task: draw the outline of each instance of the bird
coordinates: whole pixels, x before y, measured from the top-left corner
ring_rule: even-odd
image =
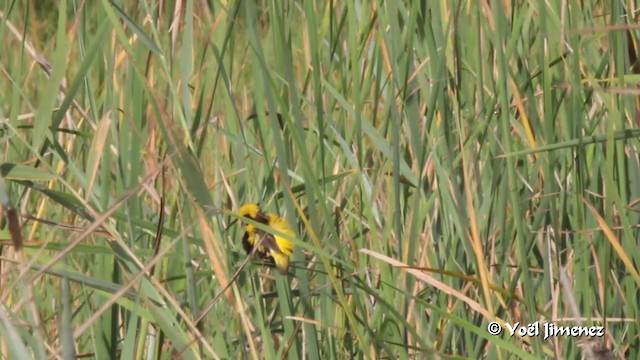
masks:
[[[294,246],[292,242],[277,234],[264,231],[249,223],[245,223],[245,232],[242,240],[242,244],[244,249],[248,255],[254,254],[260,259],[269,263],[275,264],[281,274],[286,274],[288,269],[290,258],[292,256]],[[238,211],[238,215],[268,226],[278,232],[282,233],[291,237],[295,236],[286,220],[275,214],[268,214],[262,211],[258,204],[252,203],[242,205]]]
[[[612,351],[606,347],[603,343],[598,340],[591,338],[584,338],[579,341],[578,344],[579,347],[583,348],[583,359],[588,360],[614,360],[615,357]]]

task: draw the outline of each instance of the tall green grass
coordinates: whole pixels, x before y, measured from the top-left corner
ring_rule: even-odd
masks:
[[[605,335],[596,339],[622,358],[640,357],[638,215],[640,166],[638,152],[638,50],[637,11],[632,2],[554,2],[408,1],[369,2],[301,1],[57,2],[22,2],[0,1],[0,94],[0,168],[7,194],[0,194],[4,211],[14,205],[23,220],[24,251],[14,251],[4,215],[0,227],[0,353],[3,358],[289,358],[427,358],[578,358],[590,350],[579,337],[510,336],[506,324],[552,323],[558,326],[604,326]],[[296,250],[288,277],[245,257],[240,242],[243,230],[234,211],[245,202],[258,202],[267,211],[283,214],[294,227]],[[486,330],[495,321],[505,330],[496,337]]]

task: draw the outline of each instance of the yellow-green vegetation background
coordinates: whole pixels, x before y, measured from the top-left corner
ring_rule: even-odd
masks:
[[[640,195],[639,118],[638,5],[635,1],[179,1],[4,1],[0,1],[0,164],[9,199],[21,216],[25,247],[15,252],[4,216],[1,224],[0,351],[4,359],[92,357],[99,359],[241,358],[494,359],[580,358],[584,339],[562,336],[549,339],[488,334],[487,324],[551,322],[559,326],[605,326],[605,337],[596,339],[620,358],[640,358],[638,215]],[[296,248],[289,277],[246,259],[241,243],[242,228],[233,212],[245,202],[258,202],[266,211],[282,214],[294,226]],[[200,323],[195,321],[212,304]]]

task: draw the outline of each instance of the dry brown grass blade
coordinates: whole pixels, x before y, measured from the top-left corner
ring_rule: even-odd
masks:
[[[504,325],[505,322],[492,314],[480,304],[457,290],[437,280],[421,271],[413,269],[406,264],[368,249],[359,249],[360,252],[371,256],[409,273],[418,279],[453,297],[462,301],[472,309],[483,315],[486,319],[500,322]]]
[[[15,251],[21,251],[23,246],[23,242],[22,231],[19,219],[17,215],[17,212],[15,208],[11,208],[6,211],[6,216],[7,216],[9,232],[10,232],[13,244]]]
[[[618,239],[611,228],[604,219],[598,212],[593,205],[588,202],[582,195],[579,195],[580,198],[590,211],[595,218],[613,248],[618,255],[637,284],[640,285],[640,274],[634,265],[632,259],[630,258]]]

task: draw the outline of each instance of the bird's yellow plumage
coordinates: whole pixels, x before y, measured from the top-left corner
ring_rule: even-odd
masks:
[[[249,255],[254,251],[258,258],[272,262],[277,266],[281,273],[286,273],[288,268],[290,258],[293,252],[293,243],[286,239],[276,234],[263,231],[251,224],[245,224],[245,232],[242,242],[245,250]],[[262,211],[257,204],[245,204],[239,209],[238,214],[270,227],[277,231],[293,237],[294,234],[286,220],[274,214],[267,214]]]

